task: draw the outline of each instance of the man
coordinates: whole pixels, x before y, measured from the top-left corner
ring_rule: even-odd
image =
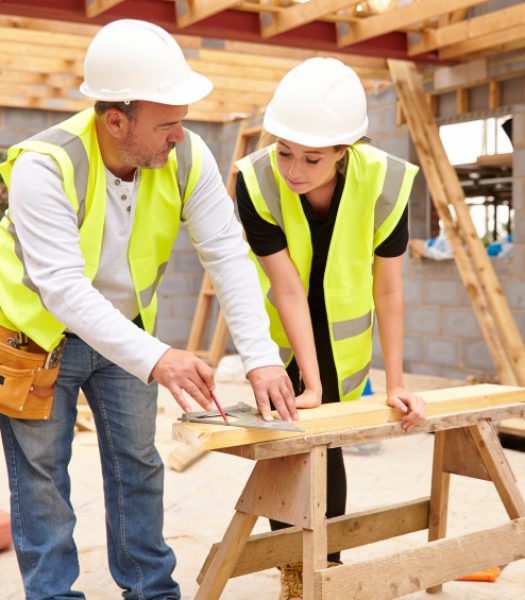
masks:
[[[162,539],[163,466],[154,445],[157,382],[167,387],[184,411],[192,410],[184,391],[205,409],[211,409],[210,391],[214,386],[212,369],[191,353],[170,347],[154,337],[156,322],[156,289],[162,277],[181,219],[185,222],[202,263],[210,273],[262,414],[269,419],[270,400],[284,419],[297,419],[292,389],[269,333],[254,267],[249,260],[240,227],[210,152],[200,138],[181,127],[189,105],[210,93],[211,82],[191,70],[173,38],[161,28],[143,21],[121,20],[99,30],[87,51],[82,93],[96,101],[95,110],[85,111],[11,149],[1,171],[10,188],[10,208],[0,227],[0,332],[10,335],[9,342],[29,339],[29,349],[50,352],[66,339],[59,375],[54,387],[54,402],[49,420],[14,418],[12,410],[0,409],[0,426],[10,481],[13,538],[28,600],[86,598],[71,588],[80,571],[72,535],[75,522],[68,473],[78,392],[82,388],[93,411],[98,433],[104,483],[110,572],[128,600],[169,600],[181,598],[179,588],[171,576],[176,557]],[[45,390],[34,384],[31,393],[45,395]]]

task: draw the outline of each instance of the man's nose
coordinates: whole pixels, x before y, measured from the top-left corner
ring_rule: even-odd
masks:
[[[170,132],[168,136],[168,142],[173,143],[182,143],[185,138],[185,133],[182,124],[177,124]]]

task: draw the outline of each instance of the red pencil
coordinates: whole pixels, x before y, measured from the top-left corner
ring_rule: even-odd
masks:
[[[212,399],[216,406],[224,421],[226,425],[229,425],[229,423],[225,413],[224,412],[217,399],[213,391],[210,390],[210,394]]]

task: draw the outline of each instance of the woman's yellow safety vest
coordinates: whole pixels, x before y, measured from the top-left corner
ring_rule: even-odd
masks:
[[[374,304],[373,297],[373,273],[374,251],[392,232],[403,214],[418,167],[366,144],[359,143],[348,149],[348,164],[344,187],[329,249],[324,277],[324,294],[332,349],[338,377],[340,400],[352,400],[360,397],[371,365]],[[289,189],[277,168],[275,145],[271,145],[243,158],[237,163],[256,211],[262,219],[280,227],[286,236],[289,253],[307,294],[313,253],[309,226],[303,211],[300,197]],[[256,262],[270,320],[271,335],[280,348],[281,357],[286,365],[291,361],[293,353],[272,298],[271,284],[260,265]]]
[[[178,232],[182,207],[194,189],[201,173],[203,158],[203,146],[200,137],[186,130],[186,139],[171,152],[166,165],[157,169],[142,169],[133,226],[129,244],[129,263],[140,313],[145,330],[151,334],[155,334],[157,306],[156,290],[164,274],[173,244]],[[14,146],[8,150],[7,161],[0,166],[0,171],[8,187],[14,162],[25,150],[52,156],[61,171],[65,193],[76,211],[80,235],[80,247],[85,260],[84,273],[92,282],[98,269],[104,229],[106,198],[106,176],[95,128],[95,112],[89,109]],[[55,347],[62,337],[65,326],[44,307],[38,291],[28,276],[15,227],[7,212],[0,225],[0,326],[21,331],[47,351]]]

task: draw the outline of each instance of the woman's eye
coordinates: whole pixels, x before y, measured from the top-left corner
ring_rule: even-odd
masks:
[[[282,152],[284,151],[280,151],[278,152],[279,156],[286,158],[290,157],[290,154],[288,153]]]
[[[306,161],[309,164],[314,165],[319,163],[320,161],[320,159],[311,159],[307,158]]]

